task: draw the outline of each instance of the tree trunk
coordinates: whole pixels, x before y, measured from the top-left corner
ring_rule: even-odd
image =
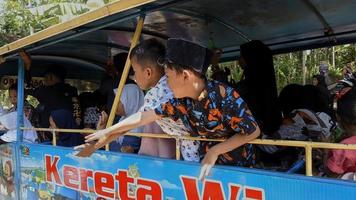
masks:
[[[334,69],[335,67],[335,48],[333,45],[332,50],[332,65]]]
[[[302,76],[303,74],[302,80],[304,86],[306,83],[306,62],[307,56],[306,51],[302,51]]]

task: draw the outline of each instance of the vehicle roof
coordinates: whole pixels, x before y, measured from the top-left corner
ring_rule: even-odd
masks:
[[[222,61],[235,60],[239,55],[239,45],[252,40],[261,40],[269,46],[276,53],[280,53],[347,43],[355,42],[356,38],[356,1],[344,0],[303,0],[299,1],[291,0],[271,0],[267,1],[259,0],[190,0],[122,0],[107,5],[94,11],[86,13],[69,21],[54,26],[4,46],[0,48],[0,55],[8,60],[0,74],[17,72],[14,67],[16,52],[20,49],[24,49],[34,55],[34,63],[41,67],[50,66],[54,61],[59,62],[79,74],[88,71],[87,78],[95,79],[104,72],[103,68],[111,54],[129,50],[130,41],[134,31],[138,16],[146,14],[145,22],[142,39],[153,37],[159,38],[163,41],[170,37],[184,38],[211,47],[215,47],[223,49]]]

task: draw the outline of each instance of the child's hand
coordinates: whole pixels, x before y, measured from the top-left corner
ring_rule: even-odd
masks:
[[[84,144],[74,147],[74,150],[80,150],[80,152],[76,154],[76,156],[81,157],[88,157],[92,155],[97,149],[95,148],[93,143],[88,143]]]
[[[82,157],[87,157],[91,156],[94,152],[107,144],[108,144],[116,139],[116,136],[114,135],[110,135],[112,136],[106,137],[101,139],[95,143],[88,143],[74,147],[75,150],[80,150],[80,152],[75,156]]]
[[[207,153],[201,163],[202,168],[201,166],[200,174],[198,179],[202,181],[204,181],[205,177],[209,175],[212,168],[214,166],[217,159],[219,155],[219,154],[215,152],[213,148],[211,148]]]
[[[85,142],[88,143],[92,142],[97,141],[96,143],[100,142],[104,140],[110,136],[110,129],[101,129],[103,130],[99,130],[92,134],[86,136],[85,138]]]

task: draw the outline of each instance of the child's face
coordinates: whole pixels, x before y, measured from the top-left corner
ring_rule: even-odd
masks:
[[[15,90],[9,90],[9,98],[12,105],[17,105],[17,91]]]
[[[315,78],[313,78],[312,83],[315,87],[318,83],[318,80]]]
[[[146,67],[147,66],[143,66],[138,62],[136,57],[133,57],[131,61],[132,61],[132,66],[134,73],[134,77],[135,81],[139,87],[143,90],[146,90],[150,88],[151,86],[149,81],[152,76],[152,71],[151,69]]]
[[[168,84],[171,89],[173,93],[175,98],[182,98],[186,97],[186,93],[185,89],[187,89],[185,86],[187,82],[187,78],[184,74],[184,71],[183,73],[179,73],[175,70],[168,67],[165,68],[165,73],[168,79],[167,80]]]

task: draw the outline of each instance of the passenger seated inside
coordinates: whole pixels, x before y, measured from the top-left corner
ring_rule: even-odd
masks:
[[[25,92],[30,95],[34,97],[39,101],[38,110],[40,113],[40,127],[49,127],[49,121],[48,121],[50,113],[54,110],[62,109],[66,109],[71,111],[77,125],[79,128],[81,125],[81,114],[79,102],[78,97],[78,93],[76,88],[64,82],[67,74],[66,69],[62,66],[58,66],[52,65],[44,74],[44,86],[36,88],[33,88],[29,82],[27,84],[28,88]],[[26,76],[29,77],[31,72],[29,71],[32,63],[30,56],[23,52],[20,54],[24,62],[26,70]]]
[[[239,61],[240,65],[243,70],[243,80],[242,80],[236,84],[236,89],[241,95],[241,96],[249,106],[250,109],[261,129],[262,135],[271,135],[277,131],[282,122],[282,118],[277,100],[278,97],[272,51],[267,46],[260,41],[256,40],[241,45],[240,57]]]
[[[0,130],[5,133],[4,134],[0,136],[0,145],[3,144],[17,141],[17,113],[15,110],[14,112],[6,113],[1,113],[0,120]],[[32,130],[24,130],[23,133],[23,142],[34,143],[36,143],[38,138],[37,135],[36,131]],[[23,125],[26,128],[33,128],[33,127],[28,119],[24,116]]]
[[[84,129],[96,129],[99,119],[101,111],[105,109],[102,107],[106,105],[106,99],[100,93],[95,91],[96,92],[85,92],[80,94],[79,97],[81,108],[83,112],[83,119],[82,123]]]
[[[333,118],[333,113],[330,104],[331,102],[330,97],[328,94],[324,94],[322,90],[321,91],[319,87],[312,85],[305,85],[304,87],[303,85],[303,90],[302,97],[309,97],[307,98],[302,98],[304,108],[311,110],[318,113],[322,112]]]
[[[347,87],[341,90],[337,98],[337,118],[339,126],[343,129],[343,137],[340,143],[345,144],[356,144],[356,91],[355,87]],[[356,150],[334,150],[330,150],[326,164],[329,171],[329,176],[335,176],[339,177],[343,176],[348,179],[350,179],[346,177],[353,177],[356,172]]]
[[[126,52],[122,52],[122,53],[117,54],[113,59],[109,61],[105,69],[106,70],[106,74],[104,76],[101,80],[100,85],[97,91],[98,92],[102,95],[105,96],[106,102],[105,112],[108,113],[110,112],[114,101],[115,95],[113,91],[115,89],[118,87],[120,79],[122,75],[123,69],[127,58],[127,54]],[[120,62],[120,65],[116,64]]]
[[[243,71],[242,80],[237,83],[235,87],[238,92],[245,101],[251,110],[252,113],[261,129],[261,134],[262,138],[273,138],[273,134],[275,134],[282,122],[282,117],[278,103],[278,97],[272,51],[264,44],[261,41],[255,40],[244,44],[239,48],[241,49],[240,53],[239,64]],[[272,146],[264,146],[258,145],[256,149],[257,153],[257,160],[270,162],[271,160],[266,152]]]
[[[209,174],[214,163],[248,167],[253,166],[255,157],[252,145],[246,143],[258,137],[260,133],[259,127],[256,122],[246,104],[234,89],[216,81],[212,81],[206,80],[205,73],[211,61],[211,52],[207,49],[194,43],[179,39],[169,39],[167,43],[166,66],[165,72],[168,79],[167,81],[174,94],[174,98],[150,111],[139,112],[109,128],[97,132],[86,137],[86,142],[98,140],[94,147],[98,148],[106,144],[108,138],[113,136],[118,137],[131,129],[150,123],[163,117],[168,117],[174,120],[181,119],[186,127],[189,128],[191,136],[202,137],[214,139],[226,139],[226,141],[218,144],[215,142],[209,142],[202,144],[200,149],[203,157],[201,173],[199,178],[202,179]],[[86,155],[86,148],[79,155]]]
[[[32,106],[26,99],[24,102],[24,114],[26,118],[30,121],[32,127],[36,127],[36,128],[40,127],[39,125],[40,121],[40,117],[38,111],[37,113],[37,109]],[[12,107],[5,111],[6,112],[8,113],[17,111],[17,83],[11,84],[8,90],[10,103],[12,104]],[[40,143],[46,140],[46,138],[45,134],[42,133],[44,132],[37,132],[37,137],[38,135],[37,142],[41,142]]]
[[[131,115],[139,111],[139,110],[144,103],[144,94],[143,92],[134,81],[134,72],[131,67],[127,79],[120,98],[116,112],[116,115],[120,116],[120,121],[124,120]],[[122,136],[110,143],[110,150],[113,151],[129,153],[138,153],[141,143],[141,138],[133,136]],[[127,60],[119,59],[114,55],[114,64],[121,67],[116,67],[121,70],[120,74],[122,74],[124,68],[125,62],[121,62]],[[129,131],[135,133],[143,133],[143,127],[139,127]],[[126,59],[128,57],[128,53],[121,53],[120,56],[126,55]],[[114,89],[115,96],[117,92],[117,89]]]
[[[335,127],[335,124],[329,115],[324,112],[319,112],[326,108],[322,107],[320,101],[324,101],[320,97],[318,89],[313,86],[303,86],[295,84],[292,84],[285,87],[281,92],[279,98],[279,103],[281,107],[284,119],[278,131],[269,138],[283,140],[311,141],[320,142],[328,142],[331,137],[333,128]],[[299,159],[304,159],[304,152],[300,148],[286,147],[277,147],[269,145],[259,147],[268,153],[261,159],[263,167],[272,168],[276,167],[277,170],[286,171],[289,167]],[[314,161],[313,165],[315,168],[314,172],[319,171],[318,167],[322,167],[323,163],[322,159],[323,155],[322,151],[315,150],[316,154],[314,157]],[[307,96],[310,98],[303,98]]]
[[[331,100],[331,95],[325,80],[325,77],[322,75],[314,75],[312,85],[316,86],[320,91],[324,99],[326,99],[328,100],[327,104],[328,103],[329,108],[333,108],[329,105],[332,103]]]
[[[16,111],[17,109],[17,83],[15,83],[11,85],[10,86],[8,90],[9,100],[11,104],[11,107],[7,110],[8,114],[10,112]]]
[[[60,109],[58,110],[53,110],[50,114],[49,120],[50,124],[50,128],[57,129],[76,129],[78,128],[73,116],[72,112],[69,110],[64,109]],[[60,146],[68,147],[72,147],[80,145],[84,143],[84,137],[82,134],[78,133],[57,132],[56,132],[57,138],[57,145]]]

